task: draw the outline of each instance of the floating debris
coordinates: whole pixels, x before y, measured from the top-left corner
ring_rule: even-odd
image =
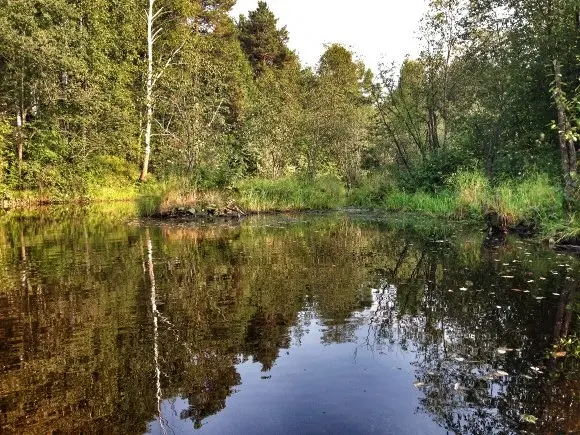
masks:
[[[462,362],[465,361],[465,358],[461,357],[454,357],[453,359],[458,362]]]
[[[417,388],[423,387],[426,384],[423,382],[415,382],[413,385]]]
[[[518,292],[522,292],[522,290],[520,289],[514,288],[512,289],[511,290],[511,291]]]
[[[500,377],[505,377],[510,375],[506,372],[501,370],[497,370],[494,374],[495,376]]]
[[[459,288],[460,291],[467,291],[467,288],[463,287]]]
[[[546,280],[546,278],[544,277],[539,277],[540,280]]]
[[[528,280],[527,283],[532,283],[536,281],[532,279],[530,280]]]
[[[535,297],[536,300],[541,300],[546,298],[542,296],[541,296]]]
[[[508,279],[512,279],[515,277],[511,275],[505,275],[500,277],[502,277],[503,278]]]
[[[560,296],[560,293],[555,292],[551,293],[556,296]]]

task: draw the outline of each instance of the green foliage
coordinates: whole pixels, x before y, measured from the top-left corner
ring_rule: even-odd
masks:
[[[368,209],[378,208],[387,201],[387,199],[395,190],[393,179],[388,175],[380,173],[371,173],[361,180],[357,186],[348,191],[348,206],[360,207]]]
[[[287,44],[289,38],[288,33],[285,27],[277,28],[277,20],[274,15],[268,7],[266,2],[259,1],[257,9],[249,12],[248,17],[240,16],[238,25],[240,42],[257,76],[272,67],[277,68],[283,67],[288,62],[294,59],[295,55],[288,49]]]
[[[450,178],[459,170],[466,167],[471,163],[466,153],[459,149],[441,149],[433,152],[407,170],[403,168],[398,167],[398,180],[400,188],[408,192],[421,191],[436,193],[445,189]]]

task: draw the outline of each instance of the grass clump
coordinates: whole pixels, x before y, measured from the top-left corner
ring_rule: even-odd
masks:
[[[450,180],[449,184],[456,197],[456,203],[454,213],[455,217],[479,217],[485,209],[489,207],[490,199],[492,196],[491,189],[487,178],[481,171],[461,171],[454,175]]]
[[[455,209],[456,199],[452,192],[444,191],[438,194],[434,194],[423,192],[407,193],[398,191],[394,191],[386,199],[383,204],[384,208],[390,211],[397,211],[418,212],[430,215],[446,217],[451,215]]]
[[[555,219],[563,219],[563,194],[561,189],[549,179],[547,175],[543,174],[539,174],[520,180],[511,180],[501,183],[498,187],[489,207],[497,210],[499,214],[505,216],[509,223],[514,224],[521,222],[538,222]]]
[[[539,223],[548,219],[560,219],[563,213],[562,204],[562,190],[544,174],[534,174],[522,179],[515,179],[505,180],[492,188],[486,176],[478,171],[464,171],[456,174],[451,180],[450,184],[454,190],[457,197],[457,207],[455,211],[456,216],[476,217],[492,213],[497,214],[503,223],[508,226],[523,223]]]
[[[297,178],[287,178],[271,180],[261,179],[250,179],[239,182],[235,187],[237,194],[237,203],[242,209],[253,212],[303,210],[331,209],[343,206],[345,202],[346,193],[343,183],[338,179],[331,177],[321,177],[313,180],[309,180]]]

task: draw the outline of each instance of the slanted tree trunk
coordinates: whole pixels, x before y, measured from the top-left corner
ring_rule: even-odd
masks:
[[[562,86],[560,65],[558,61],[554,59],[553,63],[555,76],[553,93],[557,111],[557,121],[559,145],[560,150],[562,171],[564,180],[565,199],[568,204],[575,199],[577,184],[576,178],[577,172],[577,156],[574,141],[570,136],[570,124],[567,117],[566,108]]]

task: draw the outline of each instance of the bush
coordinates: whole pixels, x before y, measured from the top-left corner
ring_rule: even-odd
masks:
[[[415,192],[420,191],[436,193],[446,189],[449,179],[461,168],[469,164],[470,160],[466,155],[455,149],[446,149],[430,153],[426,158],[417,163],[409,170],[398,169],[397,178],[399,187],[403,190],[409,192]]]

